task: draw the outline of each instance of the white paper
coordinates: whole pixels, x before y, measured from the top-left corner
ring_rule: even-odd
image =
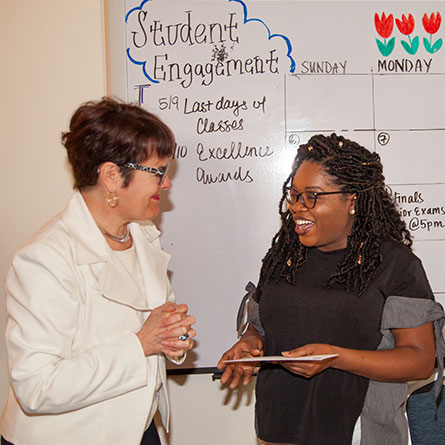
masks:
[[[296,361],[320,361],[336,357],[340,354],[328,354],[326,355],[313,355],[297,357],[270,356],[256,357],[249,357],[237,359],[229,360],[225,360],[224,363],[249,362],[265,362]]]

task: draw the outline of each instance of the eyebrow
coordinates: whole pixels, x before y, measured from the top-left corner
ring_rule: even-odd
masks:
[[[310,187],[305,187],[303,191],[319,192],[323,192],[326,191],[322,189],[322,188],[314,186],[308,186]],[[291,188],[293,190],[298,193],[301,193],[292,185]]]

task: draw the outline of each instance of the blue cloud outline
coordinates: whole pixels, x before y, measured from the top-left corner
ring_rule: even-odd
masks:
[[[248,14],[247,7],[243,0],[227,0],[230,2],[234,1],[242,5],[243,10],[244,14],[244,24],[245,24],[251,21],[255,21],[263,24],[266,29],[268,33],[268,40],[271,40],[272,38],[279,37],[283,39],[287,46],[288,50],[286,55],[290,61],[290,72],[294,74],[296,66],[295,60],[291,57],[292,49],[292,45],[289,38],[281,34],[272,34],[269,28],[263,20],[256,18],[248,18]]]
[[[135,7],[128,11],[125,17],[125,21],[127,24],[128,18],[130,15],[132,13],[137,10],[142,10],[143,6],[149,1],[152,1],[150,0],[143,0],[139,6],[137,7]]]
[[[149,75],[146,70],[146,65],[148,61],[139,61],[133,58],[130,54],[130,49],[131,48],[127,47],[126,51],[128,59],[134,64],[142,67],[142,71],[145,77],[151,82],[156,84],[160,82],[159,81],[152,79]],[[151,0],[143,0],[138,7],[135,7],[128,11],[125,17],[125,23],[128,23],[128,19],[130,15],[131,14],[136,11],[141,11],[144,5]]]
[[[286,54],[290,61],[290,72],[294,73],[296,65],[295,61],[291,55],[292,49],[292,45],[288,37],[281,34],[272,34],[268,26],[261,19],[255,18],[247,18],[248,14],[247,7],[243,0],[227,0],[230,2],[234,1],[242,5],[244,16],[243,20],[245,24],[251,21],[255,21],[261,23],[266,29],[268,33],[268,40],[277,37],[282,38],[286,44],[288,49],[287,54]],[[152,79],[148,74],[146,70],[146,63],[149,61],[139,61],[133,58],[130,54],[130,48],[127,47],[126,53],[128,58],[133,64],[141,66],[144,75],[150,82],[155,83],[159,83],[159,81]],[[135,7],[128,11],[125,17],[125,23],[128,23],[128,19],[131,14],[136,11],[141,11],[144,5],[151,0],[143,0],[138,7]]]
[[[143,73],[146,78],[151,82],[155,83],[159,83],[159,81],[152,79],[149,75],[146,70],[146,65],[147,61],[138,61],[131,56],[130,54],[130,50],[131,49],[127,48],[127,56],[132,63],[136,65],[140,65],[142,68]]]

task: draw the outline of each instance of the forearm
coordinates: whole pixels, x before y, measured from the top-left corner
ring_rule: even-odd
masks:
[[[239,341],[248,343],[251,349],[254,349],[263,350],[264,344],[264,339],[257,331],[252,325],[249,325],[247,329],[243,335],[241,337]]]
[[[81,408],[131,391],[146,385],[147,370],[145,357],[137,339],[134,334],[128,334],[106,344],[98,345],[70,358],[63,358],[51,353],[24,351],[21,360],[14,360],[14,365],[11,369],[11,380],[17,397],[24,410],[29,413],[46,414],[53,414]]]
[[[432,323],[426,323],[425,325],[414,328],[396,329],[391,331],[394,337],[394,347],[380,350],[364,350],[350,349],[328,344],[308,344],[290,351],[283,351],[283,355],[289,357],[303,357],[309,355],[338,354],[338,357],[318,362],[287,362],[282,365],[292,372],[309,378],[329,367],[342,370],[374,380],[386,382],[403,382],[428,378],[433,371],[435,354],[435,344]]]
[[[330,365],[334,368],[339,369],[374,380],[388,382],[400,382],[423,379],[429,377],[433,371],[434,365],[434,355],[416,347],[410,346],[402,346],[387,350],[370,351],[347,349],[346,348],[334,347],[335,352],[341,355]]]

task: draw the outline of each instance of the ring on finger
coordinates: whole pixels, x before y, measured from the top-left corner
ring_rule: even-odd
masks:
[[[189,334],[187,333],[184,334],[179,336],[178,339],[182,341],[186,341],[189,337]]]

